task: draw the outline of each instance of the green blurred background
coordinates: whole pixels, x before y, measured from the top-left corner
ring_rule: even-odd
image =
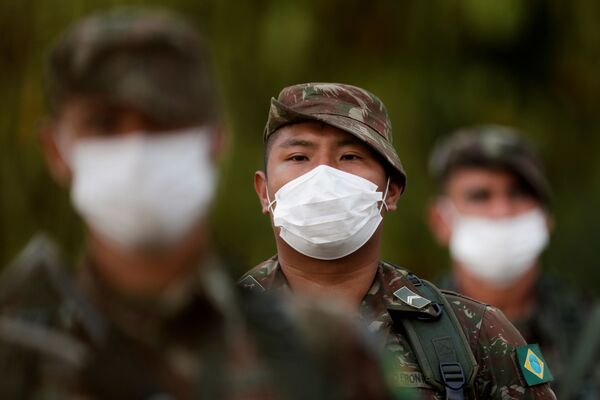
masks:
[[[399,210],[385,217],[384,257],[431,278],[448,267],[446,253],[432,241],[425,223],[425,207],[435,188],[426,170],[428,153],[436,138],[461,125],[492,122],[513,125],[524,130],[541,149],[555,193],[554,212],[557,221],[551,247],[544,256],[544,267],[593,292],[599,293],[600,203],[600,109],[600,2],[593,0],[504,0],[500,1],[466,0],[427,1],[322,0],[300,1],[268,0],[173,0],[167,6],[186,15],[203,32],[211,47],[231,135],[230,151],[222,166],[220,193],[215,205],[214,224],[219,244],[230,257],[249,267],[275,253],[269,221],[262,215],[252,187],[253,172],[262,167],[262,132],[270,99],[285,85],[306,81],[335,81],[355,84],[373,91],[386,103],[394,128],[395,145],[408,172],[408,187],[399,204]],[[59,239],[69,260],[76,260],[81,252],[83,235],[80,222],[69,207],[68,192],[55,186],[45,171],[36,136],[45,111],[41,85],[42,65],[47,48],[72,21],[90,12],[120,5],[163,5],[167,2],[3,0],[0,5],[0,263],[5,265],[37,230],[46,230]]]

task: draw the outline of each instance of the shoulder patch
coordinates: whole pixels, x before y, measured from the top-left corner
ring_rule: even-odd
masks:
[[[537,344],[530,344],[516,348],[516,355],[521,373],[528,386],[533,386],[544,383],[553,381],[553,377],[547,364],[543,358],[540,350]]]
[[[417,309],[421,309],[430,304],[431,301],[415,293],[405,286],[404,286],[397,290],[392,294],[406,304],[412,307]]]
[[[265,292],[266,290],[252,275],[248,275],[239,281],[239,285],[245,290],[247,290],[251,292],[260,293]]]

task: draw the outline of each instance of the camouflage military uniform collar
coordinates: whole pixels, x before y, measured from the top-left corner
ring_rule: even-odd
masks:
[[[394,293],[403,287],[408,289],[416,295],[419,295],[419,289],[411,278],[411,272],[392,265],[384,261],[380,261],[374,280],[361,303],[361,315],[371,318],[375,316],[387,315],[386,320],[375,320],[370,324],[370,328],[375,331],[384,326],[388,326],[391,322],[388,313],[382,313],[383,309],[392,310],[412,314],[418,317],[428,318],[435,316],[436,310],[431,304],[419,309],[404,302]],[[278,261],[278,256],[274,256],[243,276],[239,282],[244,289],[257,292],[268,291],[277,295],[290,293],[291,289]]]

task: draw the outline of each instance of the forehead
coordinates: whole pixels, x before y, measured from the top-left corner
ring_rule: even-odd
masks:
[[[94,95],[90,94],[86,95],[81,95],[72,95],[65,99],[58,108],[59,116],[74,114],[84,114],[104,112],[117,112],[130,111],[139,113],[143,112],[137,107],[110,99],[100,95]]]
[[[297,144],[301,141],[314,145],[327,144],[340,144],[361,146],[370,151],[370,147],[355,136],[343,130],[321,122],[311,121],[287,125],[279,129],[273,136],[271,145],[275,147],[279,147]]]
[[[183,124],[171,123],[167,124],[159,120],[149,113],[137,107],[108,99],[101,96],[85,95],[73,96],[65,100],[57,111],[56,117],[59,123],[74,124],[84,127],[88,126],[90,127],[107,121],[107,119],[118,121],[130,120],[135,120],[146,125],[150,128],[163,129],[173,128],[183,126]]]
[[[503,168],[474,167],[462,167],[455,170],[448,176],[445,186],[448,191],[466,189],[474,187],[492,187],[505,188],[527,186],[521,177],[509,169]]]

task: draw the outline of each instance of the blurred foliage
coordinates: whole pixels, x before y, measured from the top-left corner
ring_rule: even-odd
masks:
[[[547,0],[486,2],[475,0],[418,1],[330,0],[285,1],[281,0],[171,0],[168,5],[198,25],[211,46],[231,137],[230,151],[222,166],[220,194],[215,204],[214,225],[220,247],[249,267],[275,253],[269,221],[261,212],[252,188],[253,171],[262,168],[262,133],[270,98],[286,85],[306,81],[335,81],[355,84],[373,91],[386,102],[394,128],[395,144],[408,173],[408,186],[397,211],[385,217],[384,257],[431,278],[447,267],[447,255],[432,241],[425,223],[425,207],[435,188],[426,171],[428,153],[436,138],[461,125],[490,122],[519,126],[540,146],[555,193],[554,211],[556,222],[552,244],[544,258],[544,267],[591,290],[600,292],[600,271],[596,244],[600,235],[600,157],[600,119],[598,108],[600,101],[600,3],[593,0]],[[47,48],[70,23],[89,12],[119,5],[164,5],[164,1],[53,0],[6,0],[0,3],[0,262],[5,265],[33,233],[43,228],[59,238],[72,261],[79,256],[83,242],[82,226],[70,208],[67,190],[57,188],[46,172],[36,137],[44,117],[42,66]]]

